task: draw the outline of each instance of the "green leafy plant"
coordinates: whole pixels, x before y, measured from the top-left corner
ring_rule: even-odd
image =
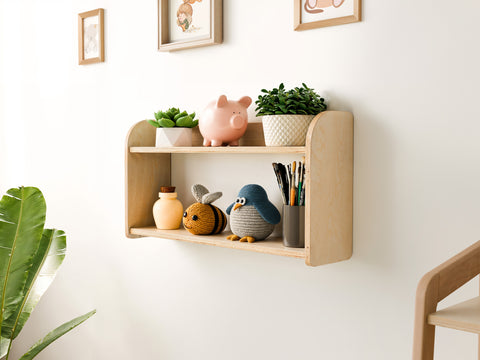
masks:
[[[66,237],[64,231],[53,229],[44,229],[46,214],[46,205],[43,195],[40,190],[34,187],[21,187],[8,190],[0,201],[0,336],[0,358],[9,359],[12,342],[19,334],[39,300],[53,280],[58,269],[64,259],[66,251]],[[97,311],[93,310],[58,327],[36,343],[19,360],[31,360],[48,345],[92,316]]]
[[[198,125],[198,120],[195,120],[195,113],[189,114],[185,111],[180,111],[179,108],[173,108],[173,107],[165,111],[159,111],[154,114],[156,120],[147,120],[151,125],[157,128],[166,128],[179,127],[192,128]]]
[[[296,87],[290,90],[285,90],[284,84],[282,82],[278,88],[274,88],[271,90],[261,89],[262,93],[255,102],[256,106],[257,116],[270,115],[295,114],[310,115],[315,115],[327,109],[327,106],[324,99],[313,90],[303,83],[302,82],[302,87]]]

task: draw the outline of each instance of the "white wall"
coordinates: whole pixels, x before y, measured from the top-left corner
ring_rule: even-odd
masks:
[[[422,274],[478,239],[480,193],[478,95],[480,52],[477,45],[479,1],[465,0],[457,9],[452,1],[364,1],[364,20],[359,23],[302,32],[293,32],[293,1],[224,0],[224,45],[162,54],[156,50],[156,1],[80,0],[16,1],[0,0],[0,191],[23,184],[41,187],[48,202],[48,225],[67,230],[69,251],[63,267],[14,347],[17,355],[54,326],[95,307],[98,315],[40,354],[39,359],[313,359],[407,359],[411,355],[415,287]],[[261,88],[277,86],[282,80],[289,87],[305,82],[326,96],[332,109],[353,111],[355,118],[354,255],[350,261],[311,269],[298,260],[158,239],[126,239],[124,235],[124,138],[130,126],[161,108],[176,105],[198,110],[222,92],[234,98],[244,95],[257,96]],[[201,157],[194,163],[180,156],[176,159],[191,180],[224,188],[223,205],[233,198],[235,189],[250,181],[262,181],[274,196],[273,176],[268,165],[257,174],[248,170],[252,157],[240,157],[235,175],[223,170],[229,158]],[[77,13],[100,7],[106,8],[106,63],[86,66],[77,65]],[[437,359],[474,358],[476,336],[440,329]],[[479,288],[472,283],[455,298],[471,296]]]

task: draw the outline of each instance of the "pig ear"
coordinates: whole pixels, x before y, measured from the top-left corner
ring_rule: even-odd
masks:
[[[241,100],[237,101],[246,108],[247,108],[251,105],[252,101],[252,100],[249,96],[245,96],[239,99]]]
[[[226,106],[228,102],[227,97],[224,95],[222,95],[218,98],[216,106],[219,108],[220,107]]]

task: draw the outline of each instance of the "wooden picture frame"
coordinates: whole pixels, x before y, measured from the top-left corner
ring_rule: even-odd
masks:
[[[221,44],[223,40],[223,0],[158,0],[158,51],[174,51],[217,44]]]
[[[99,8],[94,10],[89,11],[78,14],[78,35],[79,57],[79,64],[81,65],[104,62],[105,53],[104,46],[104,9]]]
[[[338,25],[362,21],[361,20],[361,0],[294,0],[294,30],[299,31],[312,29],[322,27]],[[336,11],[339,16],[334,16]],[[322,15],[324,15],[324,19],[322,19]],[[310,19],[304,19],[308,17]]]

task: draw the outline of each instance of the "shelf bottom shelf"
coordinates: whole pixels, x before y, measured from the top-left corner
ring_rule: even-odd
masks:
[[[226,237],[232,233],[230,232],[225,232],[215,235],[193,235],[184,229],[172,230],[159,230],[152,226],[152,227],[131,228],[129,232],[133,235],[149,237],[154,237],[177,240],[222,247],[263,253],[298,258],[305,259],[305,248],[292,248],[284,247],[281,238],[270,238],[252,243],[226,240]]]

